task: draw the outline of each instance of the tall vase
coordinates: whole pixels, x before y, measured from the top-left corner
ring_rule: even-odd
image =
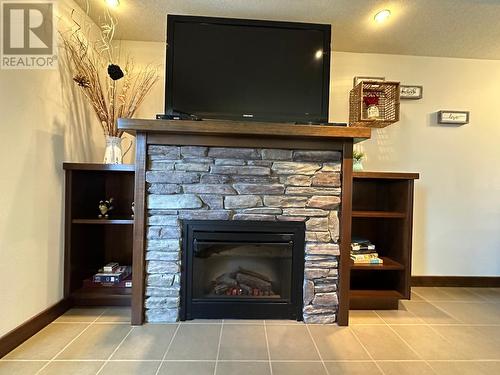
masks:
[[[104,157],[104,164],[123,164],[122,142],[122,138],[113,136],[106,136],[106,145]]]

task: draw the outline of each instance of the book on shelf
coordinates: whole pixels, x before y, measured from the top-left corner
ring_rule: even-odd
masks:
[[[375,250],[375,245],[371,244],[367,245],[357,245],[351,244],[351,249],[354,250]]]
[[[131,273],[131,266],[120,266],[113,272],[104,272],[104,269],[100,269],[97,274],[93,275],[93,283],[104,283],[117,284],[126,279]]]
[[[370,240],[362,238],[356,237],[352,237],[351,242],[352,245],[369,245],[371,244]]]
[[[376,249],[369,249],[353,250],[351,248],[351,254],[370,254],[376,252]]]
[[[83,287],[88,288],[99,288],[103,287],[124,288],[131,288],[132,286],[132,275],[129,275],[128,277],[121,281],[117,283],[113,282],[114,283],[98,282],[94,282],[93,279],[87,279],[83,281]]]
[[[383,260],[382,259],[377,257],[366,259],[356,260],[351,257],[351,258],[354,262],[354,264],[383,264]]]
[[[118,269],[119,265],[117,262],[111,262],[107,264],[103,267],[103,272],[114,272]]]
[[[351,252],[350,258],[354,260],[367,260],[371,259],[378,258],[378,253],[360,254],[352,254]]]

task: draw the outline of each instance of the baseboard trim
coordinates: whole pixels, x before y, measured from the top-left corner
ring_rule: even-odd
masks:
[[[42,329],[68,310],[71,305],[69,300],[63,299],[54,305],[48,308],[12,330],[0,338],[0,358],[1,358]]]
[[[411,276],[411,286],[437,287],[500,287],[500,277],[464,276]]]

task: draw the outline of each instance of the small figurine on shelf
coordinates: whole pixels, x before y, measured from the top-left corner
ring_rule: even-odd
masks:
[[[107,219],[109,218],[109,214],[114,208],[113,204],[114,200],[113,198],[109,198],[108,200],[102,200],[99,202],[99,206],[98,206],[100,213],[97,218],[103,219]]]
[[[132,202],[131,207],[132,215],[131,213],[131,218],[133,219],[135,215],[135,202]]]
[[[370,119],[376,119],[380,117],[380,113],[378,105],[379,103],[379,97],[376,95],[370,95],[364,97],[364,101],[366,106],[367,106],[367,118]]]

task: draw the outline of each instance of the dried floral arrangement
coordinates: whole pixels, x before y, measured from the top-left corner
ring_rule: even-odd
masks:
[[[78,22],[76,13],[73,9],[71,16],[73,26],[68,30],[64,30],[59,32],[67,55],[73,80],[81,89],[84,96],[88,99],[100,122],[105,136],[121,137],[123,132],[117,129],[117,118],[132,118],[159,77],[157,66],[148,65],[142,69],[136,69],[131,58],[127,58],[123,69],[119,66],[116,49],[112,44],[117,22],[107,9],[97,37],[92,40],[92,26],[86,22]]]

